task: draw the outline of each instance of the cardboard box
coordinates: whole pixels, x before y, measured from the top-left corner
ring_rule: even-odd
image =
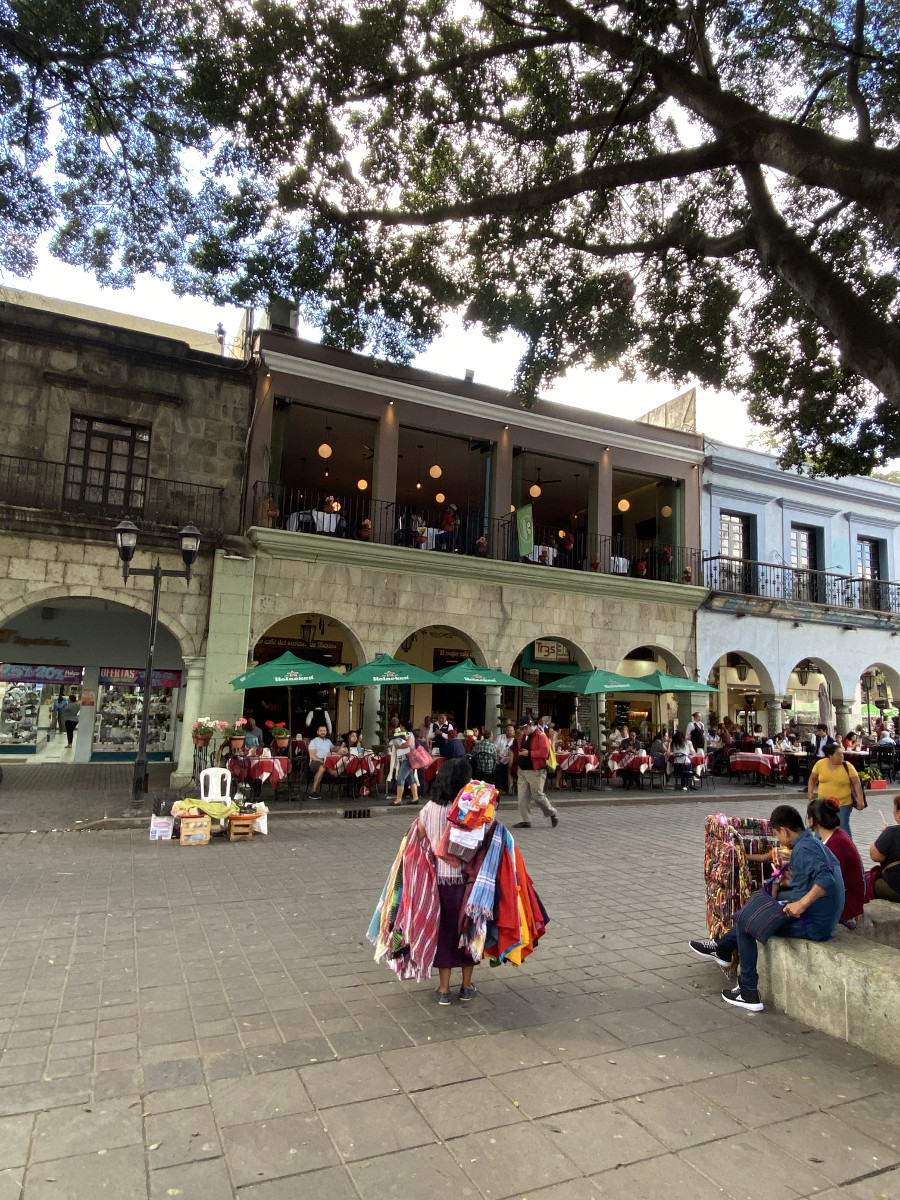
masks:
[[[208,844],[210,840],[212,820],[208,815],[197,817],[181,817],[180,845],[203,845]]]

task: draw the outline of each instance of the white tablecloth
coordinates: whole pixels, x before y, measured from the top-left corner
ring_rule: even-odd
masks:
[[[547,565],[554,565],[557,555],[557,549],[551,546],[535,545],[529,557],[530,561],[540,563],[542,554],[546,552]]]

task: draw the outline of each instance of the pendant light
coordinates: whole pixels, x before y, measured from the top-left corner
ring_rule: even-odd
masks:
[[[439,491],[435,496],[436,503],[441,504],[445,503],[446,498],[445,494]]]
[[[429,469],[429,474],[430,478],[437,480],[441,478],[443,472],[442,468],[437,461],[437,441],[435,438],[435,461]]]
[[[333,428],[325,424],[325,439],[318,447],[317,451],[319,456],[324,459],[328,459],[332,456],[333,450],[328,437]]]
[[[421,479],[421,451],[423,448],[423,444],[419,443],[417,447],[417,478],[415,486],[417,490],[421,490],[422,486]]]

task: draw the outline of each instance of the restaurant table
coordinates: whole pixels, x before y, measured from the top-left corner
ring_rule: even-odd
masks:
[[[377,775],[380,769],[379,760],[373,755],[364,756],[331,754],[326,756],[325,761],[326,770],[349,776]]]
[[[702,753],[696,753],[691,755],[691,767],[694,774],[698,776],[704,774],[707,767],[708,762],[706,754]],[[670,752],[666,756],[667,765],[674,764],[674,754]]]
[[[225,764],[236,780],[248,780],[262,784],[267,777],[276,791],[291,769],[291,762],[289,758],[281,756],[264,757],[260,756],[251,757],[247,756],[231,755]]]
[[[642,774],[648,770],[652,765],[652,757],[648,754],[638,754],[633,756],[632,760],[629,764],[628,770],[639,770]],[[607,765],[611,777],[616,774],[625,756],[622,752],[616,751],[608,756]]]
[[[543,565],[554,565],[557,555],[557,548],[552,546],[544,545],[535,545],[528,556],[528,560],[536,563],[540,563],[542,553],[546,552],[547,562]]]
[[[858,770],[865,769],[870,760],[870,754],[868,750],[844,750],[844,760],[848,762]]]
[[[597,770],[600,765],[599,758],[595,755],[578,750],[566,753],[563,757],[558,757],[558,767],[567,773],[585,774]]]
[[[630,561],[627,557],[617,556],[611,556],[610,561],[610,573],[614,574],[628,576],[630,568]]]
[[[748,752],[738,751],[731,754],[729,761],[732,774],[742,774],[757,773],[765,778],[769,777],[781,767],[786,768],[786,760],[784,754],[759,754],[755,752]]]

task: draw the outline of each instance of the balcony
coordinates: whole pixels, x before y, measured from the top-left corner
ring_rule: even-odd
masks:
[[[522,555],[515,513],[495,520],[477,509],[431,508],[370,499],[362,493],[350,495],[291,489],[282,485],[259,482],[253,487],[251,523],[258,527],[407,548],[417,554],[430,552],[503,562],[530,563],[544,567],[660,581],[702,585],[702,556],[700,550],[608,535],[590,536],[584,529],[533,526],[531,550]]]
[[[833,573],[718,556],[704,559],[704,581],[712,592],[755,598],[771,602],[780,607],[819,605],[835,609],[900,616],[900,584]]]
[[[192,522],[205,533],[221,533],[223,529],[222,488],[199,485],[184,481],[147,477],[143,502],[139,505],[96,503],[64,497],[65,464],[45,460],[0,455],[0,505],[17,510],[31,510],[26,523],[33,525],[43,514],[56,520],[69,519],[107,521],[129,516],[143,525],[177,529]],[[7,524],[13,525],[27,514],[7,512],[4,517]]]

